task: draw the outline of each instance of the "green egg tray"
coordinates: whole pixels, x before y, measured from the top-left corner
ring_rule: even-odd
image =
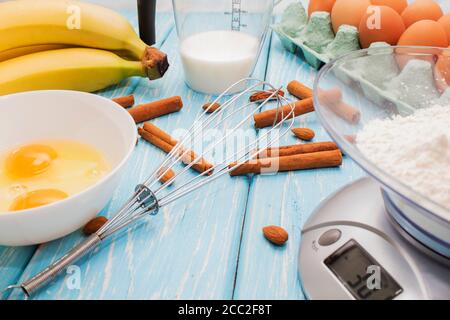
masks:
[[[306,62],[314,68],[314,69],[319,70],[322,66],[330,61],[329,57],[325,55],[318,53],[307,46],[303,44],[303,42],[297,39],[295,39],[286,34],[278,25],[272,25],[272,30],[276,33],[286,50],[290,52],[298,54],[302,56]]]
[[[334,72],[337,77],[346,84],[358,83],[362,91],[367,98],[368,99],[376,104],[381,105],[391,104],[395,106],[400,115],[408,115],[414,112],[415,108],[406,103],[399,100],[387,91],[380,88],[365,79],[358,73],[340,66],[340,68],[336,68]],[[325,55],[316,52],[305,45],[300,41],[291,37],[285,33],[277,25],[273,25],[272,28],[279,38],[286,50],[295,54],[301,55],[307,63],[317,70],[319,70],[324,64],[329,63],[331,59]]]
[[[384,90],[363,78],[360,74],[356,73],[341,66],[341,67],[334,69],[334,72],[337,78],[338,78],[344,83],[349,86],[352,85],[353,87],[356,82],[360,87],[362,92],[367,99],[380,106],[391,105],[395,107],[400,115],[405,116],[412,114],[415,110],[414,107],[400,100],[395,97],[388,91]]]

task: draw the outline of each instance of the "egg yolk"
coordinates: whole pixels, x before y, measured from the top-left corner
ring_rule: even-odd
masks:
[[[37,144],[31,144],[29,145],[23,146],[11,152],[7,158],[5,164],[6,173],[10,176],[18,178],[28,178],[39,174],[48,170],[53,160],[57,158],[57,154],[55,150],[49,146]]]
[[[11,205],[9,209],[10,211],[14,211],[28,209],[42,206],[64,199],[69,196],[64,192],[56,189],[39,189],[41,190],[36,190],[28,192],[15,198]]]

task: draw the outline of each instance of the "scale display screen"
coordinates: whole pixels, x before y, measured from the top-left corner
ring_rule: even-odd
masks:
[[[324,262],[327,267],[332,271],[339,280],[349,291],[356,299],[363,300],[387,300],[392,299],[399,295],[403,290],[399,285],[373,257],[367,252],[354,240],[350,240],[327,258]]]

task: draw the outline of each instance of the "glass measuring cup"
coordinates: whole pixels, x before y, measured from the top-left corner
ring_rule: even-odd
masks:
[[[172,0],[177,31],[180,43],[179,49],[187,85],[196,91],[208,94],[219,94],[225,90],[232,84],[241,79],[250,76],[255,66],[271,20],[274,4],[274,0]],[[235,92],[244,89],[244,84],[242,88],[237,88]]]

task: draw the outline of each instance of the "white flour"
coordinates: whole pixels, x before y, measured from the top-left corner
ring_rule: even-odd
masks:
[[[450,107],[435,106],[430,108],[422,109],[407,117],[397,116],[391,119],[375,120],[367,124],[357,136],[357,145],[365,156],[389,174],[395,177],[413,189],[440,204],[450,210]]]

